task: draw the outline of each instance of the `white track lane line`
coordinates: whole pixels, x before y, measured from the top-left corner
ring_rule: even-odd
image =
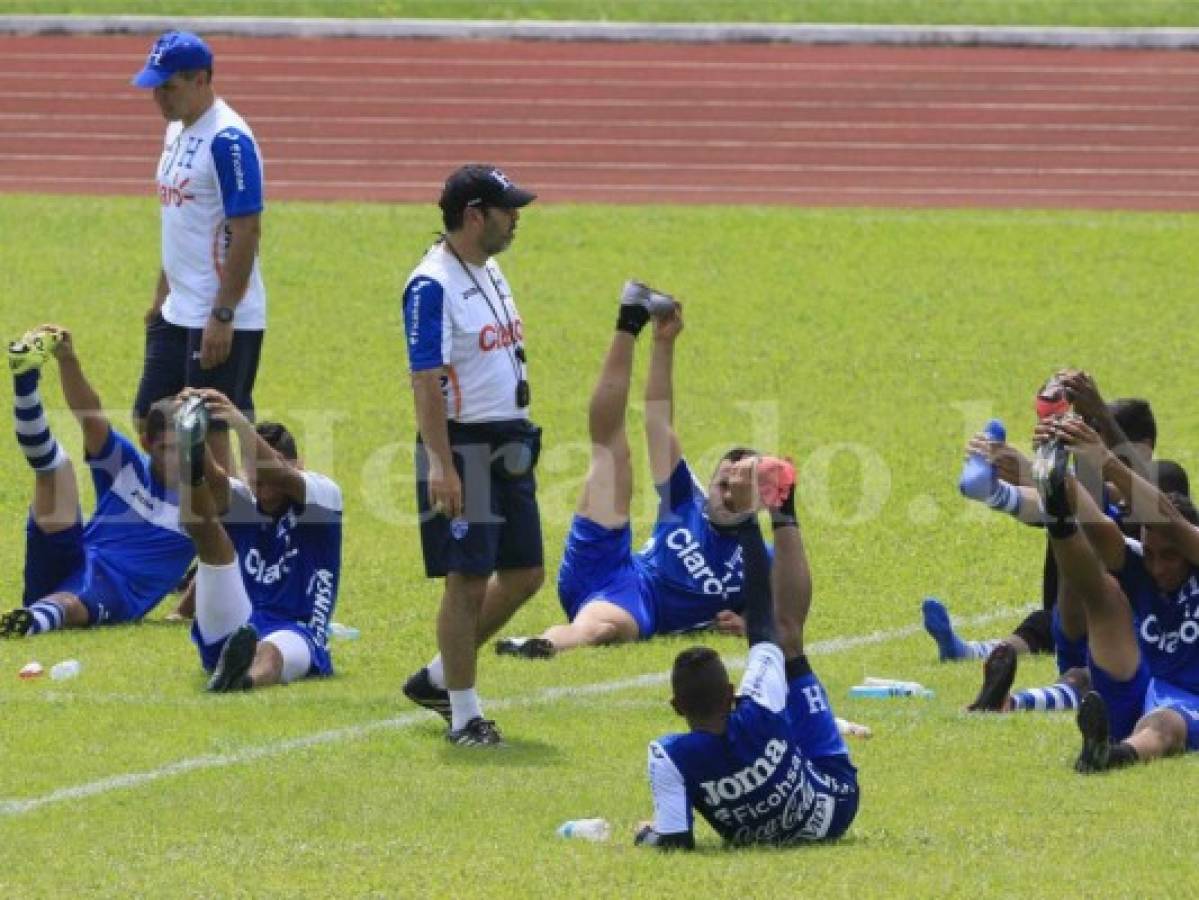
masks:
[[[20,816],[54,804],[87,799],[198,771],[235,766],[311,748],[360,740],[376,733],[403,730],[432,720],[428,712],[412,712],[393,717],[323,731],[281,741],[245,748],[228,754],[211,754],[183,759],[151,770],[121,774],[58,789],[36,797],[0,800],[0,816]],[[584,685],[547,688],[525,696],[487,701],[488,710],[541,705],[549,702],[609,694],[630,689],[659,686],[669,681],[668,673],[656,672],[630,678]],[[911,625],[902,628],[876,631],[864,635],[840,637],[815,642],[806,648],[809,656],[829,655],[909,637],[922,632],[922,625]],[[1032,607],[1020,607],[999,610],[973,617],[954,620],[957,626],[972,626],[1012,617]],[[744,658],[726,660],[733,669],[744,666]]]

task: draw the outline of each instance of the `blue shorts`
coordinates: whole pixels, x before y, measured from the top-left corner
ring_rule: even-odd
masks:
[[[134,405],[134,416],[144,419],[153,404],[164,397],[174,396],[187,386],[213,388],[223,393],[253,421],[254,415],[253,392],[260,358],[264,332],[260,330],[235,330],[229,356],[225,362],[212,369],[201,369],[199,358],[203,329],[189,328],[168,322],[159,315],[147,326],[142,374]],[[224,425],[214,421],[213,425],[219,430]]]
[[[826,690],[809,667],[806,673],[788,680],[787,716],[791,721],[796,744],[808,759],[816,782],[835,801],[833,819],[826,838],[834,839],[844,834],[855,818],[860,802],[860,794],[856,767],[851,762],[847,747],[837,727]]]
[[[1126,681],[1117,681],[1091,660],[1088,664],[1092,687],[1104,700],[1107,708],[1111,741],[1119,741],[1129,736],[1146,709],[1146,697],[1152,680],[1146,663],[1142,658],[1133,677]]]
[[[89,625],[116,624],[140,619],[139,609],[127,601],[119,589],[95,562],[87,556],[82,524],[78,522],[66,530],[52,534],[43,533],[31,516],[27,519],[24,582],[22,604],[27,607],[53,593],[68,593],[77,596],[89,611]]]
[[[1063,674],[1071,668],[1086,668],[1088,659],[1087,642],[1085,633],[1080,639],[1072,640],[1063,633],[1059,611],[1056,605],[1052,611],[1051,630],[1059,674]]]
[[[311,661],[311,665],[306,677],[328,677],[334,674],[331,659],[327,646],[323,643],[319,642],[307,626],[266,612],[254,611],[248,622],[256,629],[260,640],[273,633],[281,631],[289,631],[302,637],[308,645]],[[209,673],[215,668],[228,636],[211,643],[204,642],[197,625],[193,622],[191,635],[199,653],[202,666]]]
[[[573,621],[585,605],[593,601],[601,600],[614,604],[629,613],[637,624],[640,638],[647,639],[655,633],[656,615],[640,573],[634,565],[631,548],[632,531],[629,524],[614,529],[606,528],[587,518],[575,514],[567,537],[558,579],[558,590],[560,602],[569,620]]]
[[[1191,693],[1154,677],[1150,682],[1144,703],[1144,710],[1146,714],[1156,709],[1167,708],[1173,710],[1182,716],[1187,728],[1186,748],[1190,751],[1199,751],[1199,695]]]
[[[521,422],[499,422],[468,426],[450,422],[450,437],[455,465],[463,486],[464,514],[453,521],[432,510],[428,494],[428,460],[424,445],[418,437],[416,449],[417,497],[422,548],[427,578],[443,577],[450,572],[486,577],[496,571],[538,568],[544,564],[543,544],[535,478],[531,471],[519,477],[499,477],[491,464],[492,454],[499,451],[508,437],[525,423]]]

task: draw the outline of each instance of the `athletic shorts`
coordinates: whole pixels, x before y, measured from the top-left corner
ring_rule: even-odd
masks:
[[[1080,639],[1072,640],[1063,633],[1059,611],[1056,606],[1052,611],[1051,624],[1053,643],[1059,673],[1063,674],[1071,668],[1086,668],[1088,659],[1087,642],[1085,633]]]
[[[327,646],[317,641],[311,630],[305,625],[261,611],[254,611],[251,615],[248,623],[254,627],[261,641],[276,632],[285,631],[296,634],[302,638],[308,646],[311,662],[307,677],[331,677],[334,673],[331,658]],[[210,643],[205,642],[195,621],[191,629],[191,637],[197,648],[204,671],[211,672],[215,667],[229,635]]]
[[[640,639],[647,639],[655,633],[656,617],[648,587],[633,561],[631,546],[632,531],[629,524],[616,528],[608,528],[577,514],[572,520],[558,577],[558,592],[561,605],[569,620],[573,621],[588,603],[599,600],[614,604],[628,613],[636,621]]]
[[[89,612],[89,625],[116,624],[141,619],[141,612],[126,600],[121,591],[94,561],[89,559],[83,538],[83,527],[79,521],[67,530],[51,534],[43,533],[31,516],[27,519],[24,582],[22,604],[27,607],[53,593],[69,593],[79,598]]]
[[[464,514],[452,521],[431,509],[428,490],[428,456],[418,435],[416,450],[416,491],[420,521],[420,532],[426,575],[431,578],[443,577],[451,572],[467,575],[486,576],[496,571],[538,568],[544,564],[543,541],[534,472],[514,478],[497,476],[490,465],[492,441],[502,442],[508,426],[502,423],[466,426],[450,422],[450,436],[455,466],[463,486]]]
[[[1199,695],[1186,691],[1160,679],[1154,678],[1150,681],[1144,704],[1144,713],[1149,713],[1156,709],[1165,708],[1171,709],[1180,714],[1186,724],[1187,732],[1186,747],[1188,751],[1199,751]]]
[[[1132,678],[1125,681],[1116,680],[1092,661],[1088,662],[1092,688],[1104,699],[1107,708],[1111,741],[1119,741],[1129,736],[1146,709],[1146,698],[1152,680],[1147,666],[1142,658]]]
[[[835,801],[832,822],[825,838],[832,840],[844,834],[855,818],[861,800],[856,767],[851,762],[847,747],[837,727],[826,690],[807,664],[806,658],[788,662],[789,676],[793,667],[801,671],[788,679],[787,715],[791,721],[795,743],[808,759],[814,780],[820,789]]]
[[[224,394],[253,421],[254,415],[253,393],[264,335],[263,331],[234,330],[229,358],[220,366],[206,370],[199,366],[203,329],[191,329],[168,322],[159,315],[147,326],[143,370],[134,406],[134,416],[144,419],[152,405],[162,398],[176,395],[185,387],[213,388]],[[214,428],[223,427],[222,423],[212,422]]]

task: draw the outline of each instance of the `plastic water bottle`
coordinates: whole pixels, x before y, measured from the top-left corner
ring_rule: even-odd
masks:
[[[595,842],[603,842],[608,840],[611,834],[610,824],[604,818],[586,818],[588,819],[570,820],[560,825],[556,831],[559,837],[584,839]]]
[[[894,684],[890,685],[863,684],[850,687],[849,696],[855,698],[876,698],[915,697],[930,698],[934,696],[934,692],[929,689],[912,685]]]
[[[976,500],[985,501],[992,488],[992,466],[985,458],[975,453],[971,453],[964,466],[959,481],[959,490],[965,496]],[[989,441],[1000,443],[1006,441],[1006,429],[999,419],[991,419],[985,425],[983,430]]]
[[[331,622],[328,627],[328,631],[329,637],[344,640],[357,640],[360,636],[360,629],[335,622]]]
[[[75,678],[80,674],[82,668],[81,664],[78,660],[70,659],[55,664],[50,670],[50,678],[55,681],[63,681]]]

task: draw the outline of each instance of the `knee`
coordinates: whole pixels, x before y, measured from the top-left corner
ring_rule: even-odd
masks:
[[[776,634],[779,645],[782,649],[786,658],[790,659],[801,654],[803,646],[803,621],[793,616],[781,615],[776,617]]]
[[[545,571],[544,567],[539,566],[525,570],[516,591],[522,601],[534,596],[542,587],[545,581]]]
[[[488,576],[472,576],[452,574],[446,578],[443,603],[449,606],[456,607],[460,606],[479,607],[482,603],[486,594]]]
[[[1186,723],[1181,714],[1175,710],[1166,708],[1159,708],[1144,716],[1138,724],[1137,731],[1150,731],[1160,744],[1164,753],[1173,753],[1180,752],[1185,748],[1187,733]]]

